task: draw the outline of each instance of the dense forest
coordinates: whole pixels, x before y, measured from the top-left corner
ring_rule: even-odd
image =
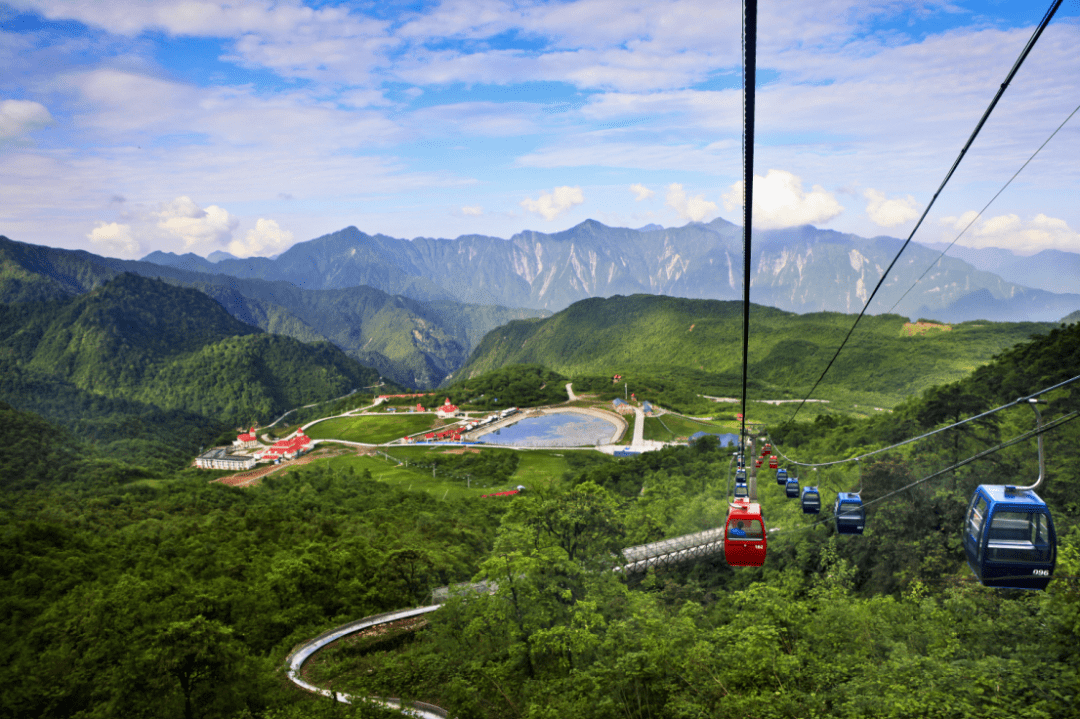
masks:
[[[362,365],[328,342],[306,344],[292,338],[265,333],[230,316],[221,305],[200,292],[124,273],[84,294],[46,301],[0,304],[0,400],[20,409],[31,410],[99,447],[105,455],[150,467],[175,466],[232,427],[268,422],[290,409],[364,390],[369,399],[379,373]]]
[[[1034,427],[1031,409],[1020,407],[873,459],[863,465],[802,473],[828,493],[859,489],[870,507],[866,535],[846,538],[834,533],[830,516],[805,518],[781,488],[759,479],[759,491],[771,528],[768,560],[761,569],[727,567],[721,557],[625,578],[610,570],[614,549],[718,525],[724,519],[730,454],[709,441],[622,461],[580,458],[557,490],[516,499],[501,523],[493,549],[474,578],[499,585],[494,595],[453,599],[411,643],[357,651],[344,642],[317,659],[314,674],[321,682],[363,695],[395,693],[439,704],[462,717],[647,717],[953,717],[1074,716],[1080,683],[1080,623],[1080,473],[1077,469],[1080,422],[1063,425],[1046,436],[1048,482],[1039,490],[1054,510],[1059,539],[1058,577],[1046,592],[986,589],[973,582],[960,546],[960,529],[968,499],[977,484],[1032,482],[1039,473],[1032,439],[881,502],[876,499]],[[772,438],[792,457],[822,461],[850,457],[1002,404],[1080,373],[1080,326],[1074,325],[1011,351],[959,383],[938,387],[875,420],[822,420],[771,429]],[[1053,418],[1080,409],[1080,392],[1074,387],[1047,394],[1044,414]]]
[[[208,474],[116,458],[106,447],[24,410],[0,404],[0,423],[13,441],[0,448],[1,716],[305,717],[384,714],[370,707],[339,708],[295,690],[283,678],[283,661],[291,646],[337,624],[377,612],[429,603],[432,588],[457,582],[490,581],[496,594],[456,598],[430,617],[426,628],[395,642],[354,650],[344,643],[317,658],[311,678],[336,690],[434,701],[459,717],[997,717],[1073,716],[1080,686],[1080,469],[1080,422],[1066,423],[1046,435],[1048,481],[1039,491],[1052,508],[1059,537],[1058,577],[1044,593],[986,589],[972,581],[959,544],[967,498],[978,483],[1033,481],[1037,468],[1034,439],[1020,443],[875,504],[884,495],[1033,428],[1032,410],[1020,406],[861,463],[801,472],[803,480],[831,493],[861,488],[870,505],[865,536],[836,536],[828,513],[808,519],[765,474],[758,487],[771,532],[768,561],[760,569],[730,569],[721,557],[630,576],[614,571],[618,548],[719,525],[726,514],[731,453],[710,440],[618,460],[592,453],[574,453],[563,476],[506,501],[434,496],[385,484],[341,465],[319,462],[273,475],[249,490],[206,483]],[[959,382],[938,386],[873,419],[822,418],[766,428],[780,449],[793,459],[818,462],[851,457],[991,408],[1080,373],[1080,325],[1072,325],[1013,348]],[[438,472],[511,476],[514,453],[450,457]],[[1080,409],[1080,390],[1073,385],[1044,396],[1048,420]],[[562,377],[529,369],[521,375],[561,389]]]
[[[522,364],[499,368],[471,378],[457,380],[442,391],[456,405],[479,409],[504,409],[508,407],[531,407],[565,402],[568,396],[566,389],[567,378],[540,365],[526,365]]]

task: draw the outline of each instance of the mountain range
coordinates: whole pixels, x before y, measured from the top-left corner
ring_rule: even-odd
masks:
[[[276,258],[219,259],[215,263],[192,254],[177,256],[156,251],[143,260],[189,271],[288,282],[305,289],[336,289],[364,285],[420,301],[451,300],[474,304],[558,311],[584,298],[645,293],[701,299],[739,299],[742,291],[742,228],[722,219],[670,229],[652,225],[637,229],[609,227],[591,219],[560,233],[521,232],[508,239],[469,234],[452,240],[420,237],[410,240],[367,234],[352,227],[295,245]],[[904,242],[885,236],[865,238],[806,225],[787,229],[754,231],[751,301],[794,312],[858,312]],[[939,257],[941,252],[912,242],[891,271],[870,312],[894,312],[912,317],[929,316],[947,323],[979,319],[998,321],[1055,321],[1080,307],[1077,273],[1056,260],[1060,277],[1074,277],[1070,287],[1065,280],[1054,286],[1071,292],[1052,292],[1011,281],[952,256]],[[1045,284],[1047,270],[1025,272]],[[1026,275],[1022,269],[1011,271],[1011,276]]]
[[[962,260],[979,270],[993,273],[1010,282],[1055,293],[1076,293],[1080,288],[1080,254],[1053,249],[1043,250],[1031,256],[1019,255],[1009,250],[997,248],[972,248],[955,245],[948,249],[949,255]],[[926,246],[940,251],[946,249],[948,245],[931,243]]]
[[[537,310],[462,303],[443,292],[431,292],[429,301],[391,294],[369,286],[344,286],[333,289],[305,289],[292,281],[249,278],[199,272],[199,267],[216,265],[201,259],[170,264],[105,258],[91,253],[24,244],[0,236],[0,302],[26,302],[67,298],[88,292],[127,272],[197,289],[220,303],[236,319],[265,331],[309,342],[327,340],[395,382],[408,386],[434,386],[466,360],[470,351],[488,331],[509,321],[550,314]]]
[[[410,387],[437,386],[460,368],[488,332],[511,321],[548,316],[584,299],[643,294],[719,300],[741,299],[742,228],[719,219],[670,229],[651,224],[637,229],[609,227],[591,219],[557,234],[526,231],[507,239],[472,234],[454,239],[399,239],[349,228],[298,244],[275,257],[236,258],[222,251],[203,257],[155,252],[138,261],[112,259],[84,252],[29,245],[0,237],[0,302],[21,302],[69,297],[90,291],[126,271],[197,289],[221,304],[235,318],[256,328],[308,342],[327,340],[391,380]],[[941,256],[939,250],[912,242],[896,264],[870,311],[956,323],[971,320],[1056,322],[1080,309],[1080,294],[1048,291],[1005,279],[986,267],[1048,287],[1068,289],[1080,266],[1080,255],[1049,252],[1023,259],[1001,250],[976,252],[954,247],[963,257]],[[797,313],[858,311],[903,242],[891,237],[864,238],[808,226],[754,232],[751,296],[755,303]]]

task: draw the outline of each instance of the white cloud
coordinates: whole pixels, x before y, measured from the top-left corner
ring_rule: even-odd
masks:
[[[1040,213],[1027,222],[1015,214],[1002,215],[978,221],[956,242],[960,245],[975,248],[986,248],[990,247],[1008,249],[1022,255],[1028,255],[1047,249],[1055,249],[1072,252],[1080,251],[1080,233],[1071,229],[1065,220]],[[962,230],[977,217],[976,211],[968,211],[957,217],[946,217],[941,219],[942,224],[956,231]]]
[[[553,189],[552,193],[542,192],[537,200],[527,198],[520,203],[526,210],[540,215],[549,221],[553,220],[575,205],[582,204],[585,200],[580,187],[561,186]]]
[[[539,132],[539,127],[533,119],[544,107],[538,103],[497,102],[465,102],[436,105],[414,111],[409,116],[408,123],[419,135],[444,135],[462,134],[474,136],[521,136]]]
[[[483,214],[483,210],[482,206],[464,206],[460,209],[462,214],[468,216],[480,216]]]
[[[639,183],[631,185],[629,189],[635,194],[635,201],[643,201],[652,198],[655,194],[655,192],[642,184]]]
[[[256,226],[247,232],[244,240],[233,240],[228,246],[230,253],[239,257],[276,253],[286,249],[293,244],[294,236],[291,231],[283,230],[275,220],[261,218],[256,221]]]
[[[868,201],[866,212],[869,217],[875,224],[885,227],[893,227],[916,219],[919,215],[919,205],[913,196],[908,195],[904,198],[896,198],[888,200],[883,192],[869,188],[862,194]]]
[[[126,224],[98,222],[96,227],[86,236],[99,251],[109,256],[115,256],[127,259],[141,257],[141,245],[133,236],[131,226]]]
[[[181,196],[164,206],[156,213],[158,217],[157,227],[173,238],[180,239],[183,244],[183,251],[204,254],[223,247],[231,240],[233,232],[240,223],[223,208],[213,205],[203,209],[187,196]],[[247,240],[251,241],[251,234]]]
[[[832,194],[819,185],[814,185],[809,193],[804,191],[801,178],[789,172],[781,170],[770,169],[765,177],[754,175],[753,222],[755,226],[764,229],[781,228],[807,224],[819,224],[827,222],[840,214],[844,209]],[[730,192],[723,195],[725,209],[732,211],[743,206],[743,180],[732,185]]]
[[[5,100],[0,103],[0,141],[21,139],[27,136],[31,131],[53,124],[54,119],[47,109],[39,103],[25,100]]]
[[[673,183],[668,187],[666,198],[666,205],[674,209],[681,218],[697,222],[703,221],[708,217],[716,214],[718,208],[715,203],[704,199],[704,195],[698,195],[688,198],[681,184]]]

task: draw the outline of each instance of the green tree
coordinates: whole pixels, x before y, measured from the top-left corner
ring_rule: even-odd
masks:
[[[150,653],[151,659],[165,674],[176,681],[183,699],[184,719],[195,719],[195,705],[206,706],[223,703],[223,697],[236,677],[244,673],[247,656],[242,644],[233,638],[233,631],[228,627],[199,615],[190,619],[167,623],[155,636]]]

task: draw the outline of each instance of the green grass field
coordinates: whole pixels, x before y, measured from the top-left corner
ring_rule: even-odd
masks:
[[[503,484],[489,486],[481,482],[473,482],[471,487],[466,487],[466,482],[462,480],[432,477],[431,470],[398,464],[381,456],[373,457],[342,456],[323,460],[338,469],[352,468],[357,474],[369,469],[373,478],[407,491],[424,491],[438,498],[469,498],[512,489],[520,484],[532,489],[544,488],[557,481],[568,468],[563,452],[540,450],[520,451],[520,460],[516,472]],[[445,448],[411,447],[391,449],[387,454],[396,459],[412,463],[425,461],[427,454],[446,452]],[[485,449],[481,451],[508,452],[517,450]]]
[[[320,422],[312,426],[307,433],[312,439],[339,439],[348,441],[378,444],[390,441],[431,428],[435,421],[435,415],[403,413],[401,414],[377,414],[349,417],[341,417]]]
[[[726,432],[737,431],[737,427],[731,421],[713,422],[687,419],[673,414],[665,414],[660,417],[645,417],[644,439],[648,440],[671,441],[684,440],[698,431],[713,432]]]

